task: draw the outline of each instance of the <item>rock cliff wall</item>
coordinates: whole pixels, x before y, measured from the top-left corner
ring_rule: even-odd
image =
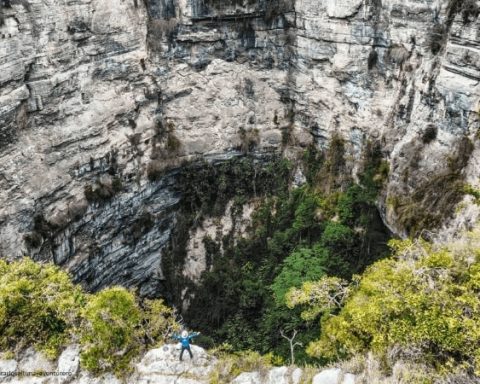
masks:
[[[348,168],[355,173],[367,141],[379,141],[390,164],[390,177],[378,205],[389,228],[401,235],[445,222],[443,233],[474,223],[479,213],[473,197],[460,193],[465,183],[478,187],[480,43],[478,12],[475,1],[323,0],[239,0],[224,2],[216,0],[2,0],[0,14],[0,256],[13,258],[25,255],[54,261],[71,270],[76,278],[92,289],[115,283],[139,287],[144,295],[157,292],[162,279],[161,254],[175,225],[176,211],[181,197],[176,187],[176,174],[184,162],[203,160],[220,161],[250,149],[258,153],[282,151],[290,157],[312,142],[324,148],[333,134],[340,134],[348,140]]]

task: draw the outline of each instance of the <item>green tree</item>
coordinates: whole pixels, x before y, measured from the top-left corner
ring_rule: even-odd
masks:
[[[291,287],[299,287],[303,282],[308,281],[317,280],[324,274],[325,270],[324,266],[329,256],[327,250],[317,244],[311,248],[301,248],[295,251],[283,261],[281,272],[275,278],[273,283],[270,287],[273,292],[275,299],[278,304],[284,304],[285,295]]]

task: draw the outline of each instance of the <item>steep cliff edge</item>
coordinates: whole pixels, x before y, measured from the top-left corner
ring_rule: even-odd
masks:
[[[146,296],[160,291],[162,282],[161,255],[175,226],[180,195],[176,178],[182,164],[204,158],[215,163],[252,150],[258,154],[282,151],[291,158],[312,142],[323,149],[335,133],[347,139],[347,166],[354,174],[367,141],[381,141],[383,155],[390,161],[390,173],[378,206],[387,225],[400,236],[443,225],[442,233],[473,224],[479,214],[473,194],[478,183],[478,146],[480,79],[478,12],[474,2],[445,1],[351,0],[328,1],[296,0],[233,1],[229,2],[186,0],[74,0],[67,2],[31,0],[2,1],[0,41],[0,256],[12,258],[27,254],[37,259],[53,259],[92,289],[115,283],[138,287]],[[464,195],[465,183],[471,184],[470,195]]]

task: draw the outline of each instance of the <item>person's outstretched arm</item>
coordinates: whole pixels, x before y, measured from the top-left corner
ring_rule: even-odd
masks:
[[[200,335],[200,332],[195,332],[197,333],[193,333],[189,335],[189,339],[191,339]]]

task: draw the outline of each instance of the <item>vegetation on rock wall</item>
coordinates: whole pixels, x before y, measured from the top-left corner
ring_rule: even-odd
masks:
[[[463,372],[472,375],[480,375],[480,298],[480,233],[477,231],[448,244],[433,244],[419,240],[391,241],[393,256],[375,263],[360,277],[355,278],[351,286],[338,285],[325,290],[325,280],[306,284],[300,289],[294,289],[287,294],[289,306],[298,305],[304,309],[302,316],[308,318],[317,318],[321,313],[321,338],[308,346],[307,352],[312,356],[329,360],[337,360],[372,350],[390,370],[395,362],[401,360],[409,362],[427,364],[441,375]],[[343,297],[342,303],[336,303],[334,298]],[[434,382],[432,378],[425,383]]]
[[[148,300],[140,301],[132,292],[120,287],[112,287],[94,294],[87,294],[77,285],[73,284],[69,275],[52,264],[40,264],[26,258],[22,260],[10,263],[0,259],[0,351],[9,351],[17,353],[30,346],[34,346],[52,358],[56,357],[64,346],[73,342],[81,342],[81,360],[83,367],[96,373],[114,372],[119,376],[129,372],[131,359],[147,348],[164,342],[170,332],[178,328],[174,311],[166,306],[162,300]]]
[[[480,13],[480,9],[478,5],[476,0],[450,0],[449,5],[449,11],[452,16],[456,14],[461,14],[463,23],[466,24],[476,19]]]
[[[80,359],[84,367],[94,372],[100,372],[104,370],[115,370],[117,374],[128,369],[128,365],[133,356],[138,354],[140,346],[136,339],[139,337],[137,327],[140,322],[140,310],[133,294],[119,287],[115,287],[100,292],[89,300],[81,314],[84,319],[85,326],[81,331],[81,341],[85,348]]]
[[[339,137],[334,137],[328,150],[324,154],[312,148],[306,150],[303,165],[308,181],[303,187],[289,188],[291,165],[286,160],[274,159],[261,164],[248,157],[233,160],[218,167],[209,164],[192,172],[185,171],[181,184],[186,206],[173,247],[164,257],[165,271],[169,272],[170,291],[176,292],[178,303],[183,299],[181,289],[193,293],[185,317],[190,325],[200,330],[210,338],[202,338],[205,345],[227,342],[237,350],[249,349],[265,353],[272,352],[286,359],[290,357],[289,344],[280,336],[280,331],[290,333],[297,328],[299,340],[306,344],[315,338],[318,331],[314,325],[303,320],[300,315],[301,310],[287,308],[284,298],[285,292],[293,286],[299,287],[304,281],[317,279],[325,274],[349,279],[374,261],[386,255],[389,233],[384,227],[374,204],[378,192],[388,172],[388,166],[382,161],[378,146],[370,144],[366,147],[363,171],[358,184],[345,177],[344,141]],[[223,216],[227,202],[233,200],[235,205],[234,212],[240,212],[244,203],[254,197],[258,206],[252,217],[252,224],[243,238],[234,239],[233,232],[215,240],[209,237],[204,238],[208,268],[202,275],[198,285],[188,281],[180,275],[185,254],[186,237],[192,225],[200,225],[204,216]],[[296,352],[296,361],[306,361],[310,358],[299,348]]]
[[[386,201],[396,214],[396,220],[410,236],[420,236],[423,231],[430,230],[440,227],[446,218],[452,215],[456,206],[467,192],[465,188],[465,178],[464,169],[468,163],[474,149],[474,143],[467,137],[463,137],[457,143],[451,154],[447,159],[443,170],[439,171],[428,178],[417,182],[414,189],[411,193],[396,194],[390,194]],[[418,154],[412,157],[408,169],[414,170],[418,168]],[[410,178],[410,173],[404,175],[406,181]]]
[[[84,191],[85,197],[89,203],[96,203],[105,202],[113,198],[114,196],[122,191],[123,187],[121,179],[116,177],[112,179],[100,180],[100,179],[96,181],[95,185],[89,185],[85,186]]]

